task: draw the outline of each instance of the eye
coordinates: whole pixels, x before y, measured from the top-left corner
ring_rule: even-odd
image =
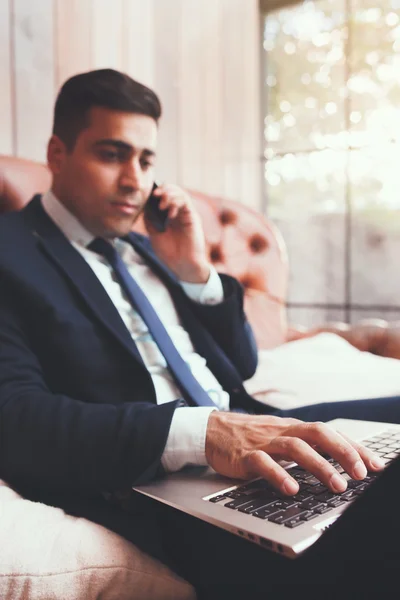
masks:
[[[141,165],[143,170],[146,170],[152,167],[153,165],[154,164],[150,161],[146,159],[142,159],[141,161]]]
[[[99,154],[100,158],[105,161],[108,162],[114,162],[118,160],[119,160],[119,153],[115,151],[109,150],[101,150]]]

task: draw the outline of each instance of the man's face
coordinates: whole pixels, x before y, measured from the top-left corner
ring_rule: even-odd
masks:
[[[157,124],[150,116],[122,112],[96,107],[89,111],[89,126],[80,133],[71,152],[66,151],[64,144],[54,135],[50,141],[48,152],[49,165],[53,173],[53,191],[58,198],[94,236],[113,237],[126,235],[141,212],[151,191],[154,180],[154,165],[157,136]]]

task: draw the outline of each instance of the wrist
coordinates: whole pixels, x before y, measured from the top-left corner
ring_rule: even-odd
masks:
[[[181,268],[175,269],[175,273],[181,282],[192,283],[205,284],[208,282],[210,275],[210,271],[211,271],[209,263],[204,263],[202,264],[196,263]]]
[[[225,415],[224,412],[216,411],[212,411],[209,416],[207,426],[205,444],[205,454],[207,462],[211,467],[214,462],[213,458],[220,444],[221,428],[223,428]]]

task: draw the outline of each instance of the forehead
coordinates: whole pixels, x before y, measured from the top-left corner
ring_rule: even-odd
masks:
[[[110,140],[111,139],[121,141],[138,149],[146,149],[154,152],[156,148],[158,129],[157,124],[154,119],[148,116],[139,114],[116,111],[100,107],[95,107],[89,110],[88,126],[81,133],[77,139],[86,144],[92,144],[104,139]]]

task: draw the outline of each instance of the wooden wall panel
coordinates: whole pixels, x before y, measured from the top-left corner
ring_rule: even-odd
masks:
[[[225,179],[224,194],[256,208],[260,208],[260,197],[261,165],[259,157],[261,144],[259,110],[259,43],[259,20],[256,0],[221,0],[222,4],[224,29],[222,54],[223,84],[223,150]]]
[[[238,14],[241,8],[242,0],[221,0],[223,27],[223,44],[221,53],[222,65],[222,101],[224,109],[222,114],[223,120],[223,135],[222,148],[224,163],[224,194],[228,197],[235,199],[240,199],[240,148],[242,137],[245,133],[243,125],[244,121],[243,115],[248,108],[244,106],[242,98],[243,90],[242,86],[243,62],[242,29]]]
[[[154,13],[153,0],[124,0],[122,37],[123,41],[123,52],[121,68],[131,76],[141,82],[151,87],[154,83]]]
[[[204,0],[200,3],[195,0],[169,0],[168,4],[162,0],[155,0],[155,88],[159,93],[165,108],[160,134],[159,171],[168,178],[186,186],[238,199],[258,208],[260,204],[260,164],[259,75],[259,20],[257,0]]]
[[[157,177],[161,181],[181,182],[180,161],[180,151],[178,143],[179,119],[179,95],[181,83],[180,76],[180,60],[181,44],[180,37],[182,13],[182,0],[153,0],[154,4],[154,88],[161,100],[163,109],[163,116],[160,123],[157,168]]]
[[[261,67],[260,63],[261,51],[259,9],[257,0],[243,0],[238,15],[241,23],[242,55],[241,71],[242,87],[242,110],[243,114],[240,162],[241,162],[240,199],[248,205],[256,209],[261,209],[261,199],[262,165],[261,161],[262,147],[263,120],[261,112]]]
[[[204,140],[203,136],[205,115],[204,104],[204,77],[205,73],[204,54],[200,50],[206,42],[207,37],[207,15],[205,3],[199,3],[195,0],[185,0],[182,4],[182,16],[180,36],[181,41],[180,54],[180,74],[178,122],[179,126],[179,137],[177,141],[179,147],[181,184],[197,189],[204,189],[204,181],[203,177],[204,167]]]
[[[95,0],[93,13],[92,32],[92,52],[93,59],[91,63],[91,68],[109,68],[120,69],[123,62],[123,42],[121,32],[123,30],[125,21],[124,4],[124,0]]]
[[[204,62],[203,88],[201,101],[203,106],[202,117],[203,161],[204,159],[202,188],[216,195],[223,195],[225,191],[224,182],[224,161],[222,144],[223,138],[223,121],[224,109],[222,93],[223,89],[223,82],[222,75],[223,71],[222,50],[224,39],[224,24],[220,0],[203,0],[203,5],[206,11],[207,33],[204,41],[200,47]]]
[[[11,22],[11,7],[10,0],[0,0],[0,91],[0,154],[11,154],[14,152],[13,137],[13,126],[14,116],[13,105],[14,101],[13,94],[13,52],[11,46],[12,41]]]
[[[41,160],[45,157],[47,140],[51,129],[51,119],[54,96],[54,63],[53,40],[53,0],[36,0],[32,4],[31,0],[14,0],[14,24],[15,88],[16,92],[15,103],[16,125],[16,154],[23,157]]]
[[[55,12],[55,31],[56,77],[56,85],[58,89],[66,79],[75,74],[89,70],[93,67],[93,45],[92,41],[94,8],[93,2],[97,0],[54,0]]]

